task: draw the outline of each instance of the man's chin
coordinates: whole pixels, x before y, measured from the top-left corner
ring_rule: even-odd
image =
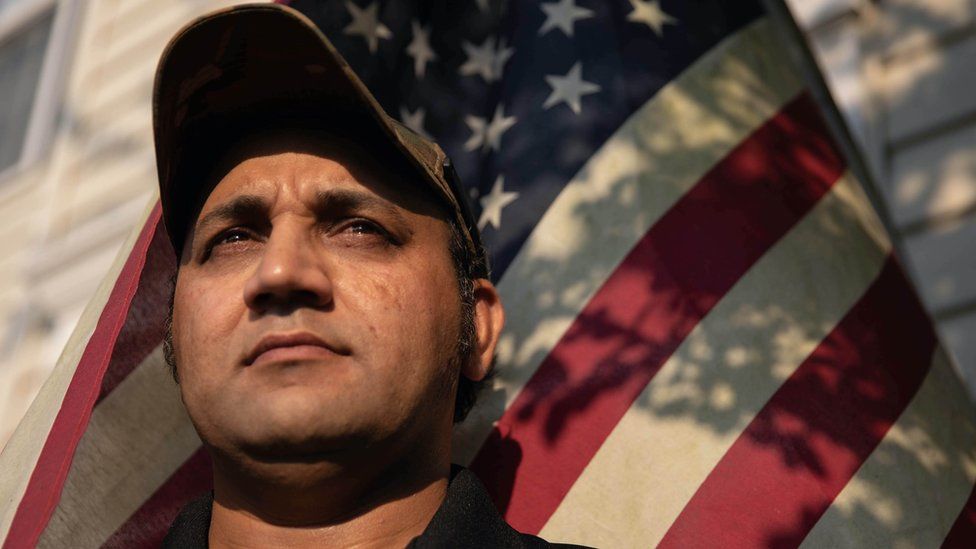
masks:
[[[235,451],[253,461],[269,464],[285,464],[340,463],[353,459],[375,443],[370,437],[360,433],[326,432],[319,434],[297,433],[279,433],[263,436],[253,433],[234,441]]]
[[[368,414],[358,413],[349,406],[343,406],[339,409],[328,406],[311,409],[293,401],[290,407],[271,398],[271,402],[258,402],[245,414],[239,415],[235,421],[226,423],[216,429],[228,451],[246,459],[269,464],[288,463],[344,462],[359,459],[365,454],[384,444],[387,439],[395,435],[396,429],[392,429],[380,418],[369,419]]]

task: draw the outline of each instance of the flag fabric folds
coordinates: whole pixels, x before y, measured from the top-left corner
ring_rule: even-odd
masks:
[[[513,527],[551,539],[606,547],[787,546],[835,547],[970,546],[976,544],[976,426],[973,409],[855,176],[837,146],[770,18],[758,2],[615,0],[408,2],[294,0],[291,5],[318,23],[391,114],[442,144],[470,190],[509,321],[499,349],[497,379],[456,433],[454,459],[478,473]],[[175,263],[157,207],[151,207],[85,314],[48,382],[0,457],[0,534],[5,546],[155,546],[182,505],[211,488],[210,467],[163,361],[161,346]]]

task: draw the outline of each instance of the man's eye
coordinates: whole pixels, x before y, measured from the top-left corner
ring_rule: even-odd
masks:
[[[221,234],[214,241],[214,245],[227,244],[242,241],[249,239],[249,236],[247,232],[239,229],[235,229]]]
[[[363,245],[372,246],[380,244],[397,246],[400,242],[387,229],[380,224],[371,220],[363,218],[351,218],[341,223],[332,234],[337,237],[345,237],[347,245],[353,245],[358,246]]]
[[[371,234],[386,235],[386,232],[376,224],[370,221],[362,219],[356,219],[350,221],[346,226],[346,230],[356,234],[362,234],[367,235]]]
[[[205,262],[213,256],[217,254],[222,255],[226,253],[233,253],[243,250],[244,244],[256,240],[251,231],[244,228],[232,228],[219,233],[209,240],[203,250],[201,258],[201,262]]]

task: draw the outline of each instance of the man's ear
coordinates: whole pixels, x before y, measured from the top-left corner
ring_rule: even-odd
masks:
[[[462,375],[474,381],[479,381],[485,378],[490,371],[495,351],[505,320],[505,315],[498,291],[488,279],[475,279],[474,284],[474,304],[475,346],[470,359],[462,369]]]

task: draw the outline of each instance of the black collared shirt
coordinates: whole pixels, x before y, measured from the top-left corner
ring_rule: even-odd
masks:
[[[573,545],[551,544],[538,537],[517,532],[505,522],[496,509],[486,490],[477,477],[467,469],[455,467],[452,472],[445,499],[423,533],[412,540],[408,547],[419,549],[444,548],[503,548],[578,547]],[[163,548],[207,548],[213,500],[211,493],[185,506],[175,520],[162,544]]]

